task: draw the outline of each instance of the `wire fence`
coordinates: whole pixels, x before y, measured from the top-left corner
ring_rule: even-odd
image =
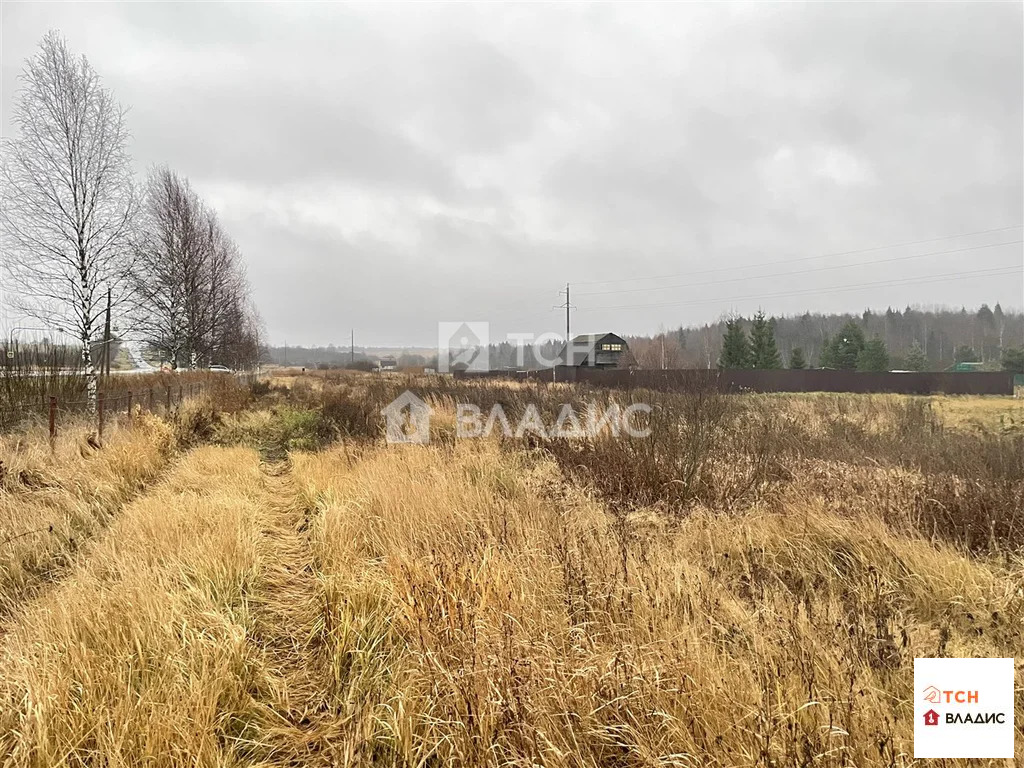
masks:
[[[207,394],[214,395],[224,390],[227,380],[218,376],[209,379],[166,383],[162,385],[127,387],[119,381],[116,387],[100,389],[94,404],[87,398],[79,396],[69,397],[63,393],[44,395],[12,405],[0,404],[0,435],[33,423],[47,425],[51,443],[55,440],[60,426],[73,420],[80,425],[84,413],[94,422],[97,436],[102,439],[104,431],[119,423],[130,423],[135,414],[146,412],[170,418],[185,401]],[[233,385],[250,386],[255,380],[255,374],[236,374],[228,377]]]

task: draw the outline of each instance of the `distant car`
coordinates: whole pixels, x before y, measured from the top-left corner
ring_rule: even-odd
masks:
[[[222,365],[212,365],[209,367],[209,371],[213,372],[228,373],[232,373],[232,370],[226,366]]]

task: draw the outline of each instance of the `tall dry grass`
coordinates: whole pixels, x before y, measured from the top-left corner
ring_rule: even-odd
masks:
[[[0,434],[0,620],[9,615],[22,603],[65,574],[78,551],[105,528],[127,502],[145,490],[168,466],[179,450],[211,438],[225,411],[236,409],[250,397],[246,389],[233,383],[212,387],[207,393],[175,405],[169,413],[150,414],[137,404],[130,419],[126,414],[109,417],[101,442],[91,419],[79,416],[61,426],[51,447],[45,427],[32,426],[17,432]]]
[[[1024,653],[1024,567],[1013,504],[1022,480],[1011,437],[951,433],[924,403],[900,398],[865,399],[662,396],[653,415],[658,430],[648,444],[453,439],[453,405],[467,394],[450,381],[419,390],[438,408],[439,438],[430,447],[381,445],[379,408],[403,381],[365,379],[313,388],[273,388],[265,396],[266,412],[244,412],[221,423],[199,413],[176,428],[229,445],[198,446],[111,520],[105,534],[71,560],[66,579],[23,605],[0,643],[0,766],[499,766],[910,766],[914,656],[1017,656]],[[503,402],[513,414],[537,397],[547,417],[567,398],[589,399],[586,389],[474,385],[477,403]],[[1020,747],[1024,697],[1018,692],[1016,718]],[[317,452],[303,452],[341,435],[349,438]]]
[[[727,512],[770,499],[797,477],[810,473],[821,477],[816,490],[836,489],[833,506],[840,515],[845,504],[881,499],[894,526],[917,531],[976,552],[1012,553],[1024,545],[1024,436],[1017,429],[962,429],[963,418],[950,419],[947,399],[890,395],[726,395],[701,389],[672,393],[632,390],[627,392],[539,382],[461,381],[448,377],[352,375],[340,383],[318,381],[315,387],[300,378],[273,388],[264,402],[282,412],[293,410],[293,424],[302,435],[289,437],[293,447],[307,447],[334,439],[379,441],[384,433],[381,409],[407,388],[425,400],[443,417],[435,420],[434,441],[454,443],[453,415],[455,403],[472,403],[486,413],[499,404],[514,425],[529,406],[536,406],[547,424],[554,424],[563,405],[570,404],[580,415],[588,409],[641,402],[652,405],[650,438],[633,440],[598,438],[510,441],[510,450],[538,446],[557,460],[564,473],[574,482],[597,492],[607,504],[625,509],[653,506],[674,517],[702,507]],[[860,483],[876,469],[910,482]],[[985,398],[976,398],[979,410],[993,410]]]
[[[45,430],[40,429],[0,437],[0,618],[9,614],[13,609],[64,571],[83,544],[102,530],[127,501],[146,487],[170,461],[176,440],[171,425],[151,415],[137,414],[133,428],[110,427],[101,450],[87,423],[60,431],[52,453]]]
[[[1022,564],[973,559],[950,546],[900,534],[869,508],[836,516],[823,495],[794,483],[771,508],[755,505],[729,517],[702,509],[679,521],[643,510],[612,516],[592,498],[562,484],[556,464],[479,443],[441,449],[410,448],[373,453],[357,461],[343,451],[295,458],[295,475],[306,501],[318,510],[311,539],[325,591],[324,639],[332,673],[323,690],[323,733],[330,733],[336,763],[375,765],[823,765],[909,765],[912,761],[912,659],[932,655],[1014,656],[1022,653]]]
[[[161,483],[126,507],[103,538],[76,567],[71,578],[30,606],[0,646],[0,761],[8,766],[240,765],[250,734],[245,725],[259,707],[252,701],[263,681],[259,649],[248,641],[254,610],[250,595],[259,579],[264,508],[267,500],[256,453],[248,449],[201,447],[189,454]]]

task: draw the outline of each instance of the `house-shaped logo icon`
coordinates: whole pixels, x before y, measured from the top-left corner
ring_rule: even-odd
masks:
[[[488,350],[489,326],[487,322],[439,322],[438,327],[438,370],[442,372],[471,371],[481,372],[489,370]]]
[[[941,692],[937,687],[930,685],[923,690],[923,700],[933,704],[941,703]]]
[[[933,726],[938,725],[939,719],[939,714],[935,710],[931,709],[924,714],[924,722],[926,726]]]
[[[425,444],[429,442],[429,434],[430,418],[432,410],[429,405],[410,391],[407,390],[381,410],[386,422],[386,439],[388,443],[410,443]]]

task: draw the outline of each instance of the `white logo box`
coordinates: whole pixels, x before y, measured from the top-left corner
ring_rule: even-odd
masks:
[[[914,664],[914,758],[1014,758],[1014,658],[916,658]]]

